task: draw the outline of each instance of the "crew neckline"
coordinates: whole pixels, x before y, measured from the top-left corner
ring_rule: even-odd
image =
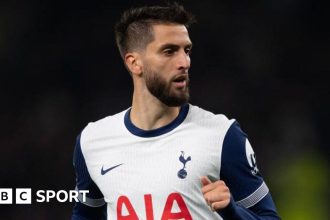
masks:
[[[150,130],[144,130],[137,127],[133,124],[130,118],[130,116],[131,108],[126,111],[124,118],[124,123],[129,132],[137,136],[147,138],[159,136],[167,133],[171,131],[180,125],[185,119],[188,113],[189,109],[189,104],[187,103],[183,105],[182,105],[179,112],[178,116],[172,121],[168,124],[159,128]]]

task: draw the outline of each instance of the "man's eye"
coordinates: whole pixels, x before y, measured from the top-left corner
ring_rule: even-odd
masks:
[[[172,55],[174,52],[174,50],[168,49],[167,49],[163,51],[165,55]]]
[[[186,50],[185,48],[185,53],[189,55],[191,55],[192,51],[192,49],[191,48],[187,48]]]

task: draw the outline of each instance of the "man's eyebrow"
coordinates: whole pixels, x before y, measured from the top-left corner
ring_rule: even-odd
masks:
[[[159,50],[161,51],[168,48],[172,49],[176,49],[180,48],[180,46],[176,44],[167,43],[163,45],[162,45]],[[183,47],[185,48],[190,48],[192,47],[192,43],[188,43],[188,44]]]
[[[162,45],[159,50],[161,51],[168,48],[173,49],[177,49],[181,46],[174,44],[168,43],[163,45]]]

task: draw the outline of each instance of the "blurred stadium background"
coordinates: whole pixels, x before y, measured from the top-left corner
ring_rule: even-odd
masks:
[[[222,113],[239,121],[243,130],[247,133],[257,155],[259,167],[271,190],[281,217],[288,220],[330,220],[329,205],[329,151],[327,127],[329,123],[329,86],[325,77],[330,73],[330,55],[329,2],[322,5],[315,1],[286,0],[246,1],[217,1],[213,0],[193,1],[178,1],[197,16],[198,23],[193,26],[190,33],[194,46],[192,57],[191,82],[192,103],[217,113]],[[162,3],[163,1],[120,0],[95,2],[89,1],[73,1],[1,0],[0,5],[0,98],[1,102],[0,115],[1,126],[0,135],[0,188],[20,188],[67,190],[74,189],[75,182],[72,161],[72,152],[76,136],[86,124],[129,107],[132,90],[130,78],[122,63],[114,41],[113,26],[123,10],[133,6]],[[72,204],[53,202],[33,205],[0,205],[0,219],[13,220],[29,219],[44,220],[70,219]]]

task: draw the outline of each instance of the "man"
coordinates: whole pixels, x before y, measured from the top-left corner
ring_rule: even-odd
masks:
[[[90,190],[86,201],[81,200],[74,207],[72,219],[77,220],[83,219],[154,220],[184,219],[188,220],[215,219],[279,219],[269,191],[258,170],[251,145],[235,120],[229,120],[223,115],[216,115],[188,103],[189,97],[189,80],[190,56],[192,45],[187,29],[193,21],[192,16],[177,4],[164,7],[145,7],[133,9],[125,12],[116,26],[116,38],[118,47],[125,64],[133,79],[134,89],[131,108],[88,125],[77,139],[74,158],[78,190]]]

